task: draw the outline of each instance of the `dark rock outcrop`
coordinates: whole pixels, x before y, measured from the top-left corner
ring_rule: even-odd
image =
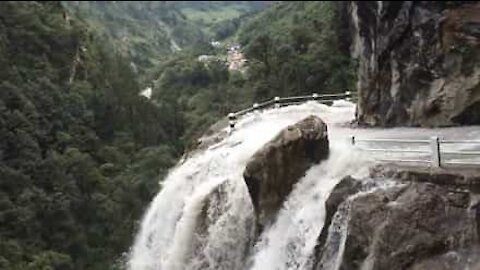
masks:
[[[352,1],[350,8],[353,36],[352,53],[358,60],[358,89],[359,93],[358,120],[360,124],[384,126],[441,126],[463,124],[480,124],[480,1],[459,1],[453,2],[431,1]]]
[[[311,116],[283,130],[273,139],[252,156],[249,161],[244,172],[244,176],[254,207],[260,229],[271,222],[295,184],[305,173],[312,164],[317,163],[328,157],[329,147],[326,125],[319,117]]]
[[[361,182],[349,176],[347,176],[340,181],[334,188],[330,194],[325,204],[325,218],[323,227],[320,235],[318,239],[318,243],[326,243],[327,238],[329,229],[332,223],[332,220],[339,207],[348,197],[357,193],[361,190],[362,186]],[[322,256],[325,247],[321,245],[317,245],[314,253],[316,257],[316,261],[318,262]]]
[[[398,270],[402,269],[423,270],[442,269],[446,270],[463,269],[477,269],[480,264],[480,203],[479,194],[464,186],[459,186],[429,183],[427,174],[417,173],[404,173],[399,181],[404,183],[389,188],[375,189],[350,198],[349,205],[349,216],[346,220],[346,226],[347,230],[343,255],[340,262],[340,270],[367,269],[378,270],[385,269]],[[337,201],[339,193],[344,194],[352,193],[355,189],[345,184],[343,188],[338,186],[334,190],[332,200]],[[448,176],[439,176],[431,175],[434,181]],[[320,239],[319,246],[324,246],[325,242]],[[324,269],[320,264],[315,269]]]
[[[419,184],[415,183],[394,192],[382,191],[375,192],[358,198],[352,204],[350,221],[348,226],[349,232],[345,245],[345,249],[342,267],[346,269],[360,269],[362,265],[368,265],[373,269],[415,269],[417,264],[422,264],[426,260],[452,252],[456,252],[473,245],[476,240],[476,222],[472,217],[469,207],[470,198],[468,193],[450,191],[444,188],[430,184]]]

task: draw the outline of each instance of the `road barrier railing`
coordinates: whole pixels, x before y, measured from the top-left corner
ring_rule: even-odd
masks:
[[[441,139],[437,136],[432,137],[428,140],[424,139],[361,139],[351,135],[350,139],[350,143],[358,149],[362,151],[376,153],[384,153],[393,154],[397,153],[404,154],[414,154],[414,157],[384,158],[378,158],[377,160],[385,162],[404,163],[426,163],[434,167],[443,167],[451,165],[480,166],[480,150],[444,150],[446,145],[472,145],[480,147],[480,140],[445,140]],[[476,160],[468,160],[452,161],[451,156],[474,158]],[[368,146],[368,144],[380,144],[385,145],[382,147],[376,147]],[[408,148],[408,145],[417,147],[417,149]],[[401,148],[398,148],[399,145],[405,146]],[[391,147],[394,143],[396,147]]]
[[[357,100],[356,93],[348,91],[343,93],[333,94],[320,94],[314,93],[311,95],[296,96],[286,97],[279,97],[277,96],[269,100],[259,103],[255,103],[250,107],[236,112],[232,112],[228,114],[229,124],[231,128],[234,128],[238,117],[239,117],[248,113],[271,107],[278,108],[284,106],[294,105],[303,103],[309,101],[316,101],[321,103],[325,103],[343,99],[349,101],[355,102]]]

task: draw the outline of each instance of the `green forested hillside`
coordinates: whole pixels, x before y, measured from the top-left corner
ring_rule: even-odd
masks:
[[[352,66],[340,37],[338,12],[341,4],[325,2],[284,2],[271,4],[239,2],[235,4],[218,3],[154,2],[82,2],[65,3],[51,2],[0,2],[0,269],[14,270],[59,269],[119,269],[121,256],[130,246],[141,214],[159,188],[158,182],[185,149],[213,123],[230,112],[264,99],[278,96],[343,91],[353,84]],[[217,49],[208,44],[209,38],[216,36],[231,42],[238,41],[248,62],[242,70],[229,70],[225,62],[227,41]],[[138,95],[141,83],[153,86],[153,96],[151,100]],[[217,14],[222,21],[199,21],[206,14]],[[200,55],[209,55],[208,60],[199,60]],[[264,7],[263,11],[253,16],[252,12]],[[183,50],[172,53],[176,44]]]
[[[217,39],[223,39],[234,33],[238,28],[241,22],[245,21],[247,17],[267,7],[273,1],[171,1],[172,6],[173,5],[185,15],[188,20],[192,21],[197,25],[210,37]]]
[[[279,96],[287,96],[303,94],[344,92],[348,89],[354,89],[355,76],[354,65],[349,56],[348,47],[343,39],[341,15],[342,3],[330,2],[276,2],[252,18],[242,22],[238,32],[234,32],[230,40],[237,40],[242,46],[241,50],[248,62],[246,68],[241,71],[229,71],[222,62],[225,58],[224,49],[201,46],[179,53],[157,67],[151,78],[154,83],[154,99],[177,114],[177,119],[183,119],[183,142],[187,143],[200,134],[211,124],[220,117],[256,102]],[[203,62],[198,60],[199,55],[212,55],[218,60]]]
[[[139,90],[135,76],[125,61],[103,48],[84,25],[75,20],[66,20],[63,16],[63,9],[59,2],[0,2],[0,269],[33,269],[115,269],[114,262],[129,248],[134,232],[135,222],[157,189],[158,178],[173,164],[177,151],[176,129],[163,112],[137,94]]]
[[[70,16],[83,19],[93,32],[97,34],[109,47],[129,60],[134,68],[141,76],[147,70],[158,64],[172,53],[192,44],[206,39],[202,30],[189,20],[171,3],[163,1],[64,1],[63,5],[68,9]]]
[[[217,32],[224,31],[226,24],[242,15],[259,10],[265,6],[266,1],[128,1],[64,1],[63,4],[72,16],[83,19],[98,36],[115,51],[119,53],[131,62],[131,64],[140,76],[139,78],[143,81],[145,73],[168,58],[171,54],[184,48],[194,46],[199,43],[208,43],[211,38],[215,38]]]
[[[345,89],[354,89],[355,78],[354,65],[349,55],[348,46],[345,46],[341,31],[342,21],[341,11],[343,3],[337,2],[305,1],[287,2],[278,2],[259,14],[240,29],[238,35],[239,43],[243,45],[246,56],[250,61],[250,74],[257,74],[252,79],[258,82],[252,86],[256,89],[256,97],[268,97],[275,94],[287,95],[317,92],[322,93],[345,91]]]

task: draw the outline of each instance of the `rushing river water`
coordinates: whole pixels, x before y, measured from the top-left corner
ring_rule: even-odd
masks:
[[[143,219],[128,261],[129,270],[239,269],[311,269],[311,260],[317,238],[322,229],[325,216],[325,202],[336,183],[349,174],[362,178],[368,173],[368,169],[382,153],[373,154],[356,150],[350,143],[349,137],[354,135],[358,138],[409,138],[429,139],[432,135],[447,139],[480,139],[480,127],[431,129],[409,128],[377,129],[353,128],[348,124],[354,117],[354,105],[344,101],[340,101],[331,106],[322,105],[314,102],[251,113],[239,119],[235,129],[227,138],[205,150],[197,153],[174,168],[162,183],[161,189],[150,205]],[[249,158],[284,128],[310,115],[317,115],[327,123],[330,143],[330,155],[328,159],[308,170],[286,200],[273,225],[256,238],[254,231],[254,210],[242,175]],[[448,145],[449,150],[474,150],[475,145]],[[394,144],[389,147],[407,149],[429,146]],[[331,269],[336,269],[336,263],[331,261]],[[366,147],[382,147],[369,143]],[[343,210],[348,214],[348,208]]]

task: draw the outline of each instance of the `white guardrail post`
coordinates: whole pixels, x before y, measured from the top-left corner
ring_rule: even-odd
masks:
[[[440,142],[438,137],[436,136],[432,137],[431,137],[430,141],[432,158],[432,165],[435,167],[441,167],[441,163],[440,146]]]
[[[276,96],[274,99],[274,108],[278,109],[280,106],[280,97]]]
[[[313,101],[314,101],[318,98],[318,94],[317,93],[313,93],[312,96]]]
[[[233,130],[235,126],[235,123],[236,117],[234,113],[229,113],[228,116],[230,128]]]
[[[254,112],[257,112],[258,110],[259,104],[258,103],[254,103],[252,107],[253,107]]]
[[[346,101],[350,101],[351,99],[351,92],[350,91],[346,91],[345,94],[345,99]]]

